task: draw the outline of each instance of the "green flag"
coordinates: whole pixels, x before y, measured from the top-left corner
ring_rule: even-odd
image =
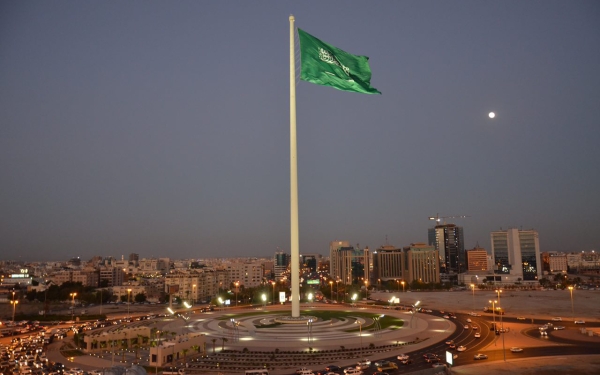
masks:
[[[371,72],[368,62],[368,57],[353,55],[326,43],[299,29],[298,30],[301,53],[301,80],[321,85],[330,86],[340,90],[370,94],[381,94],[378,90],[370,86]]]

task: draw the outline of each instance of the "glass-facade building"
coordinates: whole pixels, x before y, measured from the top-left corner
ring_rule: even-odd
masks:
[[[508,274],[521,277],[524,280],[537,280],[541,275],[541,264],[538,233],[533,230],[520,230],[512,228],[505,231],[499,231],[491,232],[491,236],[492,254],[494,262],[494,273],[499,274]]]

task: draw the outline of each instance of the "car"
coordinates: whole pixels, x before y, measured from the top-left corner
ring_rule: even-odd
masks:
[[[474,337],[476,338],[480,338],[481,336],[482,335],[478,332],[476,333],[475,333]]]
[[[435,362],[439,362],[440,360],[438,356],[438,355],[432,353],[428,353],[424,355],[424,358],[427,363]]]
[[[514,353],[518,353],[523,352],[523,349],[519,347],[512,347],[511,346],[510,351]]]
[[[380,372],[382,372],[386,370],[394,370],[398,369],[398,365],[394,362],[387,362],[387,363],[383,365],[378,367],[377,370]]]
[[[357,362],[357,364],[356,368],[361,370],[370,366],[371,365],[371,361],[368,359],[364,359],[362,360]]]
[[[524,317],[517,317],[517,320],[526,320],[526,318]]]
[[[456,345],[454,343],[447,346],[449,347],[447,348],[451,349],[455,349],[456,347]]]
[[[578,324],[585,324],[585,321],[581,320],[577,320],[573,323]]]
[[[341,368],[339,366],[335,365],[330,365],[326,367],[326,370],[329,372],[336,372],[341,370]]]
[[[397,356],[397,359],[402,361],[403,360],[409,359],[409,356],[406,354],[402,353]]]
[[[461,345],[462,346],[458,346],[456,350],[459,352],[462,352],[467,350],[467,348],[466,347]]]
[[[478,330],[478,326],[473,325],[472,328],[474,330]]]
[[[454,344],[454,340],[449,340],[444,343],[447,345],[449,345]]]
[[[433,363],[432,366],[433,368],[446,367],[446,364],[439,362],[435,363]]]
[[[372,364],[376,367],[379,367],[388,363],[390,361],[384,360],[379,360],[377,361],[376,361]]]
[[[555,325],[554,330],[563,330],[566,328],[563,326],[556,326]]]
[[[562,321],[562,318],[560,317],[556,317],[552,318],[552,321]]]
[[[350,368],[344,369],[344,373],[347,375],[362,375],[363,373],[364,372],[359,369],[355,368]]]
[[[443,318],[447,319],[451,319],[450,318],[448,315],[444,315]]]
[[[484,354],[479,353],[474,355],[474,360],[481,360],[488,359],[488,356]]]
[[[405,365],[409,365],[413,363],[412,359],[405,359],[403,360],[399,360],[400,364]]]
[[[464,325],[464,329],[469,329],[470,328],[469,325]]]
[[[467,318],[466,321],[467,323],[471,323],[473,321],[469,318]]]
[[[303,367],[302,368],[295,370],[296,374],[300,374],[308,372],[313,372],[313,370]]]
[[[388,373],[384,372],[374,372],[373,375],[389,375]]]

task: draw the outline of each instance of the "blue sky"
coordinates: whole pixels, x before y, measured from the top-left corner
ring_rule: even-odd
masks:
[[[580,251],[600,248],[600,236],[595,219],[600,209],[600,150],[600,4],[596,1],[391,1],[369,2],[345,1],[194,1],[156,2],[5,1],[0,4],[0,207],[0,259],[44,260],[139,253],[141,257],[168,256],[175,258],[270,255],[278,249],[289,250],[289,14],[296,16],[296,26],[345,51],[370,57],[373,84],[383,95],[360,95],[302,82],[297,83],[300,229],[300,252],[326,254],[331,240],[345,240],[375,249],[386,242],[398,246],[427,241],[428,216],[469,215],[450,221],[464,227],[466,247],[490,247],[489,231],[514,227],[539,231],[541,251]],[[491,110],[498,114],[492,121],[486,116]]]

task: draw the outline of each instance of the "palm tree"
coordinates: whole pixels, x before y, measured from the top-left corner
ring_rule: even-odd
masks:
[[[213,354],[215,354],[215,344],[217,340],[218,339],[214,338],[211,340],[213,344]]]
[[[224,346],[225,342],[229,341],[228,340],[227,338],[223,337],[221,338],[222,342],[222,350],[224,350]]]
[[[184,360],[184,364],[186,361],[186,357],[189,350],[190,349],[182,349],[183,357],[185,358],[183,358]]]
[[[200,350],[200,346],[198,345],[194,345],[190,347],[192,348],[191,349],[196,351],[197,354],[199,354]]]

